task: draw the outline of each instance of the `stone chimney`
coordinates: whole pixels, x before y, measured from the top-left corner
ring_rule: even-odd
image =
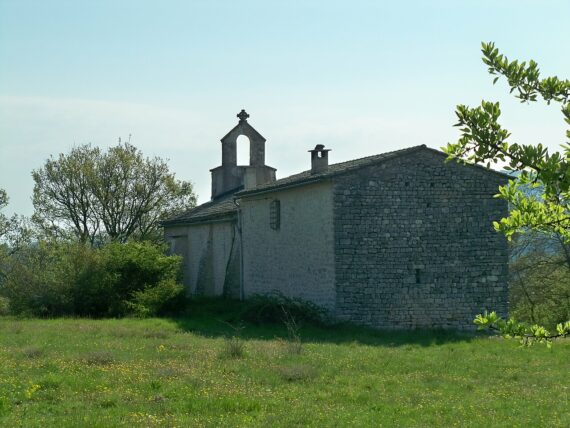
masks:
[[[328,152],[332,150],[328,149],[325,149],[323,144],[317,144],[313,150],[308,150],[311,154],[311,174],[316,174],[321,173],[327,171],[328,167]]]

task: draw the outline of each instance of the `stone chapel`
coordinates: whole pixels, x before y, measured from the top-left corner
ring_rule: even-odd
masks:
[[[492,222],[507,215],[507,202],[493,197],[499,186],[507,183],[508,175],[478,166],[446,161],[446,154],[423,145],[329,165],[329,150],[320,145],[309,151],[310,169],[282,179],[276,179],[276,169],[265,164],[265,138],[248,123],[249,115],[242,109],[237,125],[221,139],[222,165],[211,169],[211,200],[163,223],[166,239],[172,251],[183,256],[184,281],[188,294],[246,299],[256,294],[277,292],[312,302],[326,309],[333,318],[379,328],[471,328],[474,316],[487,308],[506,316],[508,305],[507,271],[508,249],[506,239],[493,229]],[[250,139],[250,165],[237,165],[236,142],[241,134]]]

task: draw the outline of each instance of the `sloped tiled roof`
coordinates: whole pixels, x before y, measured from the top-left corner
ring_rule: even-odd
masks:
[[[237,206],[234,204],[233,193],[220,198],[203,204],[191,209],[184,213],[162,222],[162,226],[171,226],[196,223],[205,221],[209,221],[217,219],[222,219],[231,216],[237,210]]]
[[[330,165],[325,171],[314,174],[309,170],[280,179],[272,182],[259,185],[252,189],[246,190],[236,189],[237,192],[232,192],[222,198],[208,202],[192,209],[183,214],[163,222],[164,225],[188,224],[219,219],[230,216],[237,211],[237,207],[234,203],[235,198],[252,195],[257,193],[277,190],[285,187],[302,185],[320,181],[336,175],[385,161],[421,150],[427,150],[443,157],[448,157],[445,153],[429,148],[424,145],[419,145],[407,148]],[[489,173],[498,175],[505,179],[510,177],[503,173],[477,165],[467,164],[468,166],[481,169]]]
[[[325,171],[314,174],[309,170],[269,183],[261,184],[250,190],[242,190],[234,195],[240,197],[268,191],[276,190],[280,188],[305,184],[315,182],[350,171],[382,162],[418,151],[425,150],[438,155],[443,158],[447,158],[447,154],[438,150],[429,148],[425,144],[416,146],[348,161],[329,165]],[[467,166],[480,169],[488,173],[499,176],[503,178],[510,178],[507,174],[479,165],[467,163]]]
[[[235,195],[239,197],[289,186],[319,181],[323,179],[349,171],[370,165],[382,161],[413,152],[426,147],[424,144],[403,149],[348,161],[329,165],[326,171],[314,174],[309,170],[277,180],[273,182],[256,186],[254,189],[241,191]]]

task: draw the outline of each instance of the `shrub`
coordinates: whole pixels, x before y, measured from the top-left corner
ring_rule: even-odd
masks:
[[[147,242],[111,243],[99,249],[78,243],[62,242],[41,242],[36,245],[28,246],[9,258],[5,265],[4,275],[0,284],[0,314],[5,312],[4,307],[8,301],[10,311],[17,315],[47,316],[76,315],[99,317],[110,316],[114,317],[135,314],[141,316],[153,315],[178,309],[184,302],[183,288],[179,284],[181,260],[179,256],[166,256],[162,247]]]
[[[70,314],[74,312],[73,290],[78,277],[92,261],[92,250],[80,244],[70,243],[41,242],[36,245],[27,246],[11,257],[6,262],[5,274],[0,289],[2,296],[8,299],[11,312],[15,314],[25,314],[39,316],[49,316]]]
[[[133,312],[138,315],[154,315],[164,308],[181,294],[181,288],[175,286],[180,277],[181,258],[177,256],[169,256],[165,255],[162,247],[148,242],[130,242],[125,244],[117,243],[111,243],[99,250],[100,259],[80,276],[76,290],[76,305],[79,315],[100,316],[123,316]],[[167,300],[160,303],[161,297]]]
[[[296,298],[289,298],[280,293],[277,292],[265,295],[256,295],[244,302],[242,311],[240,315],[241,319],[255,324],[274,323],[287,323],[293,320],[296,322],[305,322],[318,325],[322,325],[328,323],[326,310],[312,303]]]
[[[131,301],[127,301],[127,306],[134,315],[141,317],[145,317],[159,315],[169,311],[175,311],[183,306],[184,302],[184,290],[183,286],[179,284],[172,279],[161,280],[155,287],[147,287],[144,289],[133,293]]]
[[[8,299],[4,297],[0,296],[0,316],[5,316],[10,314],[10,304]]]

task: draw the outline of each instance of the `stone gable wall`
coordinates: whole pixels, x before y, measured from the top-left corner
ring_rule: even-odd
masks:
[[[472,328],[474,316],[487,308],[506,316],[508,301],[507,274],[508,248],[505,238],[493,230],[492,221],[507,215],[507,203],[493,197],[499,185],[505,183],[505,179],[477,168],[444,162],[444,158],[428,151],[422,151],[381,164],[334,178],[334,213],[336,297],[336,316],[342,319],[381,328]]]

